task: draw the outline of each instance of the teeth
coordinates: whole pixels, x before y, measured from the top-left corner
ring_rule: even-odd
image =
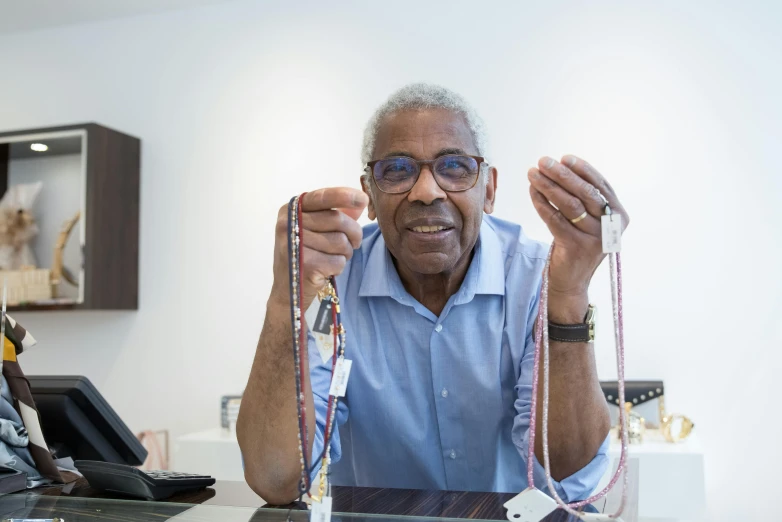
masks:
[[[447,228],[443,226],[417,226],[412,229],[416,232],[421,232],[430,233],[439,231],[444,230]]]

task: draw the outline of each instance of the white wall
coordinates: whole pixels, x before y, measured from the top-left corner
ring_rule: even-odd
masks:
[[[770,513],[751,493],[769,501],[776,496],[780,459],[775,378],[782,361],[780,238],[782,183],[778,170],[782,119],[779,21],[782,9],[775,3],[658,2],[644,5],[615,1],[537,3],[417,2],[407,0],[390,3],[241,1],[191,10],[0,37],[0,128],[6,130],[95,120],[142,138],[141,299],[138,313],[72,313],[26,314],[17,318],[40,340],[40,346],[21,360],[26,372],[87,374],[134,429],[169,427],[174,435],[218,425],[219,395],[241,391],[248,374],[270,287],[273,227],[277,210],[291,194],[328,185],[357,185],[361,130],[371,111],[397,86],[420,80],[442,83],[463,93],[482,112],[492,136],[490,158],[500,169],[497,215],[521,222],[535,238],[549,237],[528,201],[526,171],[542,155],[581,154],[608,176],[634,219],[625,241],[627,377],[665,379],[668,408],[692,416],[708,452],[707,483],[712,520],[752,519]],[[603,270],[593,284],[593,298],[603,310],[604,332],[609,330],[608,280]],[[612,345],[606,334],[597,348],[601,377],[614,377]],[[742,495],[726,494],[734,475]]]

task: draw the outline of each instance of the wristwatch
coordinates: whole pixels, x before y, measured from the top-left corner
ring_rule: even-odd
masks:
[[[593,342],[595,338],[595,330],[596,308],[594,305],[590,304],[583,323],[579,324],[565,325],[549,322],[549,339],[553,341],[577,343],[589,342]]]

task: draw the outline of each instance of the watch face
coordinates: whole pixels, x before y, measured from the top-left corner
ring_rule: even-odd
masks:
[[[595,305],[590,304],[588,308],[587,314],[585,320],[586,324],[594,324],[596,323],[596,319],[597,309]]]
[[[588,308],[587,317],[586,315],[585,321],[588,327],[589,333],[589,341],[591,342],[595,340],[596,334],[596,318],[597,310],[595,306],[590,304]]]

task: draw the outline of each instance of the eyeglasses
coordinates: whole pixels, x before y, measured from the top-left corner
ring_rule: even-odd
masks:
[[[477,183],[482,165],[486,164],[483,157],[464,155],[454,155],[450,154],[441,156],[433,160],[418,160],[408,157],[392,157],[368,162],[363,170],[371,172],[377,186],[382,192],[396,194],[410,191],[418,180],[422,167],[428,165],[438,186],[442,189],[449,192],[459,192],[469,190]]]

